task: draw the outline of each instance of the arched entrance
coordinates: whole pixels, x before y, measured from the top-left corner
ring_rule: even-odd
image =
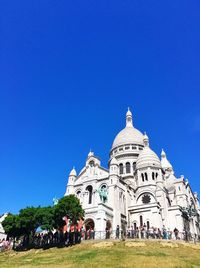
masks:
[[[112,221],[108,220],[106,222],[106,229],[111,230],[112,226],[111,222]]]
[[[107,220],[106,223],[106,239],[109,239],[110,237],[112,225],[110,220]]]
[[[86,219],[85,222],[85,227],[86,231],[93,229],[94,230],[95,225],[93,219],[89,218],[90,219]]]
[[[93,219],[89,218],[90,219],[86,219],[85,222],[85,239],[94,239],[95,237],[95,232],[94,230],[95,224]]]

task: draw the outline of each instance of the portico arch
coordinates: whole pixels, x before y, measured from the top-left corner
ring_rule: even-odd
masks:
[[[85,223],[84,221],[86,231],[91,230],[91,229],[94,230],[95,224],[93,219],[89,218],[85,220]]]

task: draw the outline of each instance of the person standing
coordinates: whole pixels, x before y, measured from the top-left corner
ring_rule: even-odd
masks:
[[[174,234],[177,241],[178,240],[178,236],[179,232],[177,228],[175,228],[174,230]]]
[[[120,230],[119,225],[117,225],[116,232],[116,239],[119,239]]]

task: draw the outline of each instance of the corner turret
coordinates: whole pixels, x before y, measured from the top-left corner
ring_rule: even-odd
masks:
[[[66,191],[65,196],[67,195],[74,194],[74,183],[77,176],[77,174],[75,169],[74,166],[69,175],[67,186],[67,187]]]

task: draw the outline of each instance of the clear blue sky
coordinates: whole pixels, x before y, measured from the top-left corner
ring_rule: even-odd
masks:
[[[64,1],[46,0],[40,1],[30,0],[19,1],[5,0],[1,2],[0,15],[0,141],[0,214],[7,211],[15,213],[21,208],[32,205],[51,205],[53,196],[62,197],[67,183],[68,174],[74,165],[78,172],[83,167],[90,148],[101,158],[103,166],[107,167],[109,151],[115,136],[125,125],[125,115],[128,105],[132,109],[135,126],[142,131],[147,131],[152,149],[159,155],[163,147],[178,176],[184,174],[189,180],[194,190],[200,191],[199,175],[200,159],[200,15],[200,1],[136,1],[132,0],[116,1],[103,0],[99,1]]]

